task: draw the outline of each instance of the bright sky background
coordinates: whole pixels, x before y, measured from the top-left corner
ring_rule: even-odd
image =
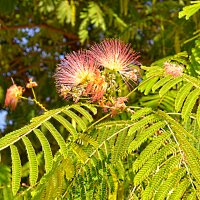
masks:
[[[3,132],[4,127],[5,129],[6,124],[5,120],[6,120],[7,111],[1,110],[0,113],[0,128]]]

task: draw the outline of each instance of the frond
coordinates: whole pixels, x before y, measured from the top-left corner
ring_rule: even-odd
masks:
[[[79,36],[82,43],[87,39],[88,35],[88,30],[87,30],[89,22],[97,27],[101,28],[104,32],[106,29],[106,24],[104,18],[104,14],[100,6],[95,2],[92,2],[92,1],[88,3],[88,7],[82,12],[80,18],[83,19],[80,26],[79,27]]]
[[[65,114],[75,121],[82,131],[85,131],[87,127],[85,122],[82,120],[84,119],[82,119],[75,113],[70,110],[64,110],[63,113]]]
[[[120,159],[125,152],[126,149],[123,150],[124,143],[127,136],[127,130],[122,131],[120,134],[118,134],[117,140],[111,154],[111,162],[114,164]]]
[[[145,117],[139,121],[134,123],[129,130],[128,134],[129,136],[133,134],[135,132],[142,127],[145,127],[147,124],[152,123],[159,121],[159,119],[156,115],[152,114],[150,115],[149,115]]]
[[[155,196],[155,200],[156,199],[160,200],[165,198],[170,191],[180,180],[185,174],[186,172],[185,168],[182,168],[178,169],[170,175],[164,183],[159,186],[161,187],[158,187],[158,191]]]
[[[194,87],[199,88],[200,88],[200,82],[198,78],[193,77],[186,74],[183,74],[183,79],[188,82],[192,84]]]
[[[134,180],[134,184],[137,185],[141,183],[152,173],[155,172],[156,168],[161,164],[164,159],[165,161],[165,157],[173,153],[176,149],[176,145],[173,143],[169,143],[162,148],[147,161],[137,173],[135,176]],[[134,163],[133,165],[133,169],[136,170],[138,170],[134,168]]]
[[[152,92],[154,93],[157,89],[161,87],[171,80],[172,77],[169,75],[159,80],[152,88]]]
[[[143,116],[150,114],[152,111],[152,109],[147,107],[143,108],[142,108],[136,112],[131,116],[131,120],[134,121],[141,117],[145,117]]]
[[[181,117],[186,121],[192,114],[197,112],[198,101],[200,94],[200,83],[199,79],[186,74],[184,74],[181,76],[175,77],[164,74],[164,69],[161,67],[157,67],[153,66],[148,68],[143,66],[144,69],[147,70],[146,76],[146,80],[142,81],[139,86],[139,90],[146,95],[150,93],[151,91],[156,94],[153,95],[143,96],[140,101],[142,106],[155,107],[158,105],[162,109],[170,111],[174,111],[174,99],[175,101],[175,109],[177,112],[181,111]],[[168,94],[173,91],[175,93],[170,96]],[[160,65],[163,65],[163,61]]]
[[[45,169],[47,173],[51,170],[53,163],[53,157],[50,145],[47,139],[44,135],[39,129],[35,129],[34,132],[38,138],[42,146],[43,151],[44,153],[45,165]]]
[[[198,183],[199,185],[200,183],[200,154],[186,139],[183,135],[182,135],[177,134],[176,136],[180,144],[181,148],[184,152],[186,159],[187,162],[190,169],[191,174],[192,174]]]
[[[159,95],[162,96],[166,93],[173,87],[177,84],[182,81],[182,77],[177,77],[175,78],[174,78],[169,81],[164,85],[163,86],[159,91]]]
[[[162,111],[157,112],[165,119],[170,123],[174,136],[176,137],[181,149],[184,152],[185,158],[190,169],[191,173],[194,177],[199,184],[200,182],[200,154],[197,150],[197,149],[193,147],[187,139],[187,137],[193,140],[193,139],[195,140],[196,138],[186,131],[179,123]]]
[[[197,118],[197,122],[200,128],[200,104],[197,109],[197,113],[196,118]]]
[[[49,131],[53,136],[58,143],[60,147],[60,149],[65,158],[67,157],[67,150],[66,146],[67,147],[65,142],[63,138],[54,126],[48,121],[44,122],[43,124]]]
[[[76,154],[79,160],[83,163],[85,163],[88,158],[88,157],[87,153],[82,149],[84,148],[81,148],[81,145],[74,143],[72,143],[71,147],[72,151]]]
[[[177,94],[177,98],[175,100],[175,109],[178,113],[180,111],[183,104],[186,98],[190,92],[191,88],[192,90],[193,85],[190,83],[185,84],[180,90],[179,90]]]
[[[60,122],[61,125],[62,123],[63,127],[65,127],[69,132],[70,133],[75,137],[77,137],[77,132],[75,128],[74,128],[70,122],[60,115],[57,115],[53,117],[55,119]],[[75,119],[74,120],[75,122]]]
[[[142,193],[142,198],[143,200],[147,200],[152,199],[152,197],[155,193],[162,182],[162,181],[168,177],[168,173],[169,175],[179,164],[181,160],[181,156],[179,153],[177,156],[173,156],[171,157],[167,160],[165,165],[158,169],[156,173],[151,180],[150,184],[148,184],[144,191]]]
[[[170,90],[169,92],[164,95],[165,96],[160,97],[160,95],[156,93],[157,94],[150,94],[147,96],[142,96],[139,100],[141,106],[146,107],[150,107],[155,109],[157,108],[168,111],[169,112],[174,112],[174,104],[176,96],[176,92],[174,90]]]
[[[167,132],[164,133],[154,138],[148,146],[144,149],[140,155],[140,159],[138,159],[134,162],[133,169],[136,171],[142,167],[147,160],[149,160],[150,157],[163,145],[164,141],[168,139],[170,136],[171,135]]]
[[[27,138],[29,137],[24,136],[22,139],[26,148],[26,149],[28,156],[29,163],[30,175],[29,179],[30,181],[30,185],[32,186],[36,184],[38,177],[38,166],[36,154],[34,149],[29,139]]]
[[[200,95],[200,88],[197,88],[195,89],[188,95],[186,100],[182,109],[182,116],[185,121],[189,118],[193,108],[196,102]]]
[[[59,5],[58,4],[57,13],[57,17],[60,23],[64,24],[65,22],[67,23],[71,23],[72,26],[75,26],[76,18],[76,9],[75,2],[73,0],[69,2],[68,0],[64,1],[61,1]]]
[[[173,192],[169,197],[169,200],[183,199],[182,198],[183,196],[188,187],[189,187],[190,183],[188,180],[188,178],[186,178],[180,182],[178,186],[178,187],[175,188]]]
[[[82,133],[78,135],[77,129],[84,131],[86,131],[86,128],[93,119],[92,115],[89,113],[96,113],[96,109],[92,105],[82,104],[76,104],[71,106],[67,106],[49,111],[45,112],[43,115],[36,117],[31,120],[31,123],[18,130],[9,133],[0,139],[0,151],[10,146],[11,150],[11,155],[13,166],[13,170],[12,174],[13,180],[13,193],[16,194],[19,188],[20,181],[21,177],[21,173],[15,173],[15,171],[21,169],[19,166],[21,165],[21,160],[17,153],[17,150],[14,144],[21,140],[22,140],[26,148],[28,156],[28,161],[30,173],[30,185],[33,186],[37,183],[38,175],[38,168],[37,157],[33,146],[31,140],[27,136],[30,134],[34,133],[40,141],[44,154],[45,166],[46,174],[49,174],[52,169],[53,165],[53,157],[52,146],[50,146],[49,137],[49,133],[51,134],[57,143],[61,153],[63,157],[67,159],[69,151],[70,153],[73,148],[75,154],[79,155],[84,162],[88,157],[88,156],[83,148],[78,146],[78,144],[74,143],[68,143],[68,147],[65,141],[64,135],[67,135],[68,138],[74,142],[79,139],[84,141],[89,144],[95,147],[98,147],[98,143],[90,136],[86,134]],[[57,129],[64,126],[66,134],[61,134]],[[48,186],[43,186],[42,192]],[[71,174],[73,174],[73,170],[70,166]],[[67,177],[73,176],[68,173]],[[71,121],[75,125],[73,127]],[[55,179],[51,179],[52,182]],[[50,184],[48,187],[51,187]]]
[[[14,145],[10,145],[11,152],[12,164],[12,189],[13,195],[17,195],[16,194],[20,187],[21,177],[21,162],[19,153],[17,147]]]
[[[150,77],[143,81],[141,83],[139,86],[139,90],[142,92],[144,92],[144,95],[148,95],[152,89],[152,88],[159,79],[159,77],[155,76],[157,77],[151,76],[153,77]]]
[[[135,150],[140,147],[140,145],[146,141],[150,136],[154,135],[156,131],[158,131],[166,125],[164,122],[160,121],[155,123],[149,127],[145,129],[140,133],[137,136],[130,144],[128,150],[130,152]]]

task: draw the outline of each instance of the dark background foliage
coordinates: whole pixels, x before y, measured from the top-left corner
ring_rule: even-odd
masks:
[[[66,103],[56,92],[53,76],[56,66],[61,58],[68,52],[82,48],[87,48],[94,42],[98,42],[105,38],[120,38],[126,42],[130,42],[132,46],[141,56],[140,61],[143,65],[147,65],[160,58],[177,53],[181,51],[191,49],[194,45],[193,41],[187,42],[187,40],[193,36],[194,31],[199,28],[198,19],[198,13],[188,20],[178,18],[178,12],[185,6],[189,4],[189,1],[157,0],[150,1],[144,0],[140,1],[132,0],[102,0],[96,1],[74,0],[9,0],[0,0],[0,101],[0,107],[1,111],[7,111],[6,124],[1,131],[1,136],[25,124],[33,117],[41,113],[41,109],[35,105],[22,100],[18,105],[15,111],[11,111],[4,107],[4,100],[7,88],[12,85],[11,76],[17,85],[25,86],[30,77],[40,85],[36,89],[36,93],[38,100],[44,104],[47,109],[55,108]],[[24,95],[28,97],[32,95],[27,88]]]

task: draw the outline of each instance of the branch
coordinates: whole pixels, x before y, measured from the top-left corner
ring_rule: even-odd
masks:
[[[59,33],[60,34],[70,39],[77,40],[79,40],[78,36],[72,33],[67,33],[64,31],[58,28],[50,26],[51,25],[45,24],[29,24],[21,25],[13,26],[9,26],[3,25],[1,24],[0,28],[0,32],[2,30],[14,30],[28,28],[35,28],[37,27],[47,29],[53,32]]]

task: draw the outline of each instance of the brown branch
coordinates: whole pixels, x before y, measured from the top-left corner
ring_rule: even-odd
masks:
[[[47,29],[53,32],[59,33],[60,34],[70,39],[77,40],[79,40],[78,36],[72,33],[67,33],[64,31],[58,28],[50,26],[51,25],[45,24],[27,24],[23,25],[11,26],[6,26],[1,24],[0,28],[0,32],[2,30],[14,30],[26,28],[35,28],[37,27]]]

